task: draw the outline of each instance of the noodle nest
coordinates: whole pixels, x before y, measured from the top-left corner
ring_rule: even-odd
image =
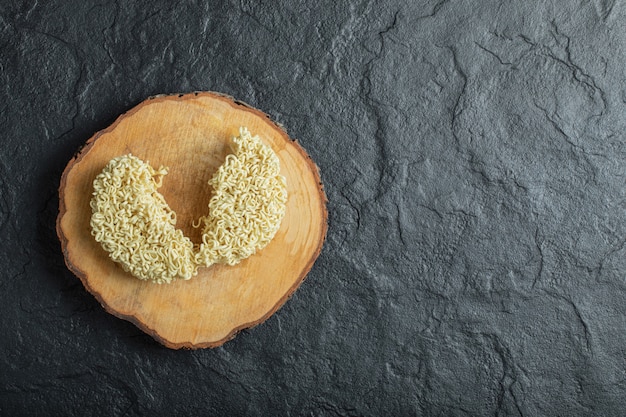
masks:
[[[218,263],[234,265],[265,247],[276,234],[284,217],[287,199],[286,180],[280,173],[280,163],[274,151],[242,126],[239,137],[234,137],[231,146],[233,153],[229,155],[208,183],[214,191],[208,205],[209,213],[199,219],[195,227],[202,227],[202,243],[196,246],[176,227],[176,214],[170,209],[162,195],[157,191],[168,168],[153,169],[149,164],[130,154],[112,159],[93,182],[94,192],[90,204],[92,211],[91,222],[92,234],[112,259],[137,278],[158,283],[169,283],[177,279],[187,280],[198,274],[198,268]]]

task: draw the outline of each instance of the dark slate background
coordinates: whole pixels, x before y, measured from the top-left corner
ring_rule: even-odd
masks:
[[[0,265],[0,415],[303,415],[546,416],[625,415],[626,371],[626,4],[616,0],[516,2],[508,1],[247,1],[2,1],[0,8]],[[212,90],[229,94],[269,113],[303,144],[319,166],[329,199],[329,233],[323,252],[302,287],[270,320],[214,350],[174,351],[162,347],[131,324],[108,315],[65,267],[54,228],[58,209],[57,189],[61,172],[74,153],[94,133],[152,94]]]

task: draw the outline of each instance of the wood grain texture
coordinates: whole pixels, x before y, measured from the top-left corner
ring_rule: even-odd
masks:
[[[150,98],[120,117],[112,126],[94,135],[66,167],[60,183],[60,206],[57,229],[67,265],[110,313],[132,322],[166,346],[172,348],[199,348],[219,346],[233,337],[239,330],[261,323],[277,310],[299,286],[320,253],[327,229],[326,201],[317,167],[303,149],[263,113],[231,98],[217,93],[203,92],[181,95],[161,96]],[[287,178],[288,199],[285,217],[275,238],[262,250],[235,266],[216,265],[200,269],[198,275],[190,280],[160,285],[135,279],[114,262],[90,234],[91,200],[93,179],[113,157],[131,153],[155,167],[162,165],[170,168],[159,190],[177,215],[177,225],[195,244],[201,241],[200,230],[192,227],[192,222],[207,213],[211,190],[207,183],[228,154],[231,138],[237,135],[240,126],[244,126],[273,148],[281,162],[281,174]]]

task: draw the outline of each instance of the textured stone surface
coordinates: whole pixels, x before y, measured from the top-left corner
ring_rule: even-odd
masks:
[[[550,416],[623,415],[626,386],[626,26],[626,5],[614,0],[524,2],[443,0],[439,1],[253,2],[100,2],[89,1],[3,1],[0,7],[0,265],[0,415],[315,415]],[[109,125],[115,117],[152,94],[216,89],[268,112],[302,143],[319,165],[329,198],[330,226],[325,248],[306,281],[287,304],[266,322],[215,350],[169,351],[130,324],[107,314],[65,267],[54,230],[59,177],[67,161],[94,132]]]

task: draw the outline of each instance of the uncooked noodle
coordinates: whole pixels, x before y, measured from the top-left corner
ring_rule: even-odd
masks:
[[[208,184],[214,189],[209,204],[209,213],[199,219],[197,227],[202,226],[202,243],[197,247],[176,227],[176,216],[157,190],[167,172],[166,168],[153,169],[149,164],[130,154],[112,159],[94,181],[93,197],[90,203],[92,210],[91,226],[93,235],[113,260],[121,264],[123,268],[138,278],[159,283],[168,283],[176,279],[188,279],[197,274],[198,267],[220,263],[234,265],[266,246],[275,235],[285,214],[287,196],[285,179],[280,173],[279,159],[271,148],[263,144],[258,136],[252,136],[246,128],[241,128],[239,137],[233,138],[233,154],[229,155]]]
[[[247,129],[241,128],[239,137],[233,138],[233,154],[227,156],[225,161],[209,182],[215,191],[209,203],[209,214],[199,219],[204,224],[202,242],[196,256],[196,262],[200,265],[208,266],[214,263],[224,263],[233,266],[267,245],[277,232],[285,212],[287,196],[285,178],[279,174],[280,166],[278,158],[271,148],[263,144],[258,136],[253,137]]]

